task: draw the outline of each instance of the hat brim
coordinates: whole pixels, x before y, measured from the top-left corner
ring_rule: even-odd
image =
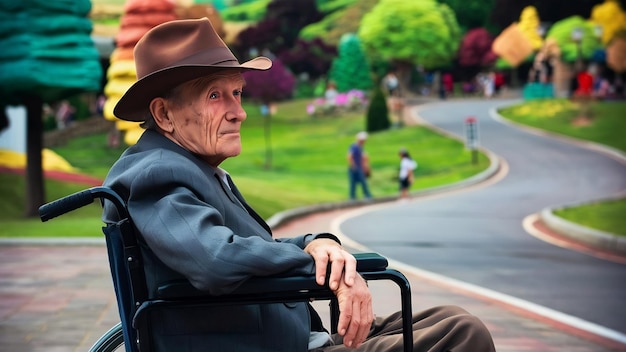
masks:
[[[171,67],[158,71],[152,73],[142,78],[133,84],[124,94],[114,108],[113,113],[117,118],[124,120],[138,122],[142,122],[146,120],[148,108],[151,100],[156,97],[161,96],[171,89],[185,82],[227,69],[242,70],[266,70],[271,68],[272,64],[271,60],[265,57],[259,57],[241,64],[234,62],[228,62],[212,65],[182,65]]]

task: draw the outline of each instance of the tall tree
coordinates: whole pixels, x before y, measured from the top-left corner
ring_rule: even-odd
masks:
[[[92,24],[87,15],[91,9],[91,2],[87,0],[42,1],[38,0],[0,0],[0,47],[7,49],[0,51],[0,109],[4,110],[9,105],[25,105],[27,113],[27,138],[26,201],[25,217],[34,217],[38,215],[38,207],[45,202],[45,192],[43,180],[42,157],[43,138],[42,107],[43,103],[53,103],[84,91],[98,91],[102,74],[98,53],[90,36]]]
[[[373,84],[370,72],[370,68],[363,50],[361,42],[355,34],[348,33],[343,35],[339,44],[339,56],[333,61],[329,75],[330,79],[336,83],[339,92],[345,92],[352,89],[357,89],[366,91],[372,88]]]
[[[550,28],[546,38],[555,40],[558,44],[561,50],[561,59],[565,62],[571,63],[581,59],[589,59],[598,48],[601,47],[600,39],[596,36],[593,23],[585,20],[579,16],[573,16],[557,22]],[[581,35],[579,43],[572,39],[572,34],[575,30],[579,30]]]
[[[402,87],[406,89],[411,72],[414,65],[420,65],[426,69],[431,69],[441,67],[450,63],[456,54],[460,40],[460,30],[453,13],[447,5],[438,3],[433,0],[381,0],[369,13],[365,15],[360,25],[358,35],[361,39],[367,52],[392,62],[396,68]]]
[[[487,27],[489,24],[489,18],[495,4],[496,0],[441,0],[440,2],[448,5],[455,13],[460,27],[462,28],[463,32],[480,27]]]
[[[320,8],[325,14],[324,18],[317,22],[310,24],[303,28],[300,33],[300,37],[307,40],[311,40],[315,38],[322,38],[326,43],[337,46],[342,36],[346,33],[357,33],[361,19],[367,13],[375,6],[378,0],[358,0],[340,8],[336,8],[331,12],[324,11],[325,7],[318,1]],[[348,4],[343,1],[331,1],[332,4]]]

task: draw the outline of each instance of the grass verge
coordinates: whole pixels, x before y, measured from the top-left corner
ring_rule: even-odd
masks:
[[[565,219],[571,219],[577,223],[582,225],[606,232],[626,236],[624,228],[625,222],[623,219],[626,212],[626,201],[625,199],[602,202],[596,202],[575,207],[561,209],[554,212],[556,215]]]

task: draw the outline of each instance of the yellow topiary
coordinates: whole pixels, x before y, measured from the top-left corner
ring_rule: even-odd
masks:
[[[526,6],[523,10],[520,16],[520,20],[518,24],[520,31],[526,36],[534,50],[538,50],[542,45],[543,40],[539,33],[540,23],[538,12],[534,6]]]
[[[47,149],[42,149],[42,166],[44,171],[59,171],[73,173],[79,171],[63,158],[51,150]],[[18,169],[22,169],[26,167],[27,162],[25,154],[10,150],[0,150],[0,166]]]
[[[603,44],[607,45],[612,40],[616,34],[622,30],[626,30],[626,14],[621,7],[618,1],[614,0],[606,0],[603,4],[595,5],[592,9],[590,21],[600,26],[602,30],[602,35],[601,37]]]

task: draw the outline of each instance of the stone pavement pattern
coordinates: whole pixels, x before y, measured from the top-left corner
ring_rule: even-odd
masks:
[[[0,247],[0,350],[16,352],[63,351],[85,351],[106,331],[118,321],[116,305],[104,246],[30,245],[6,245]],[[503,352],[544,351],[602,352],[607,351],[626,351],[626,347],[581,337],[576,331],[561,327],[519,311],[515,311],[498,303],[410,274],[406,276],[411,280],[413,307],[415,311],[442,304],[458,304],[481,318],[493,334],[497,350]],[[275,236],[288,236],[308,232],[323,232],[329,230],[331,221],[344,210],[334,210],[324,213],[309,215],[281,226],[275,230]],[[399,309],[399,291],[395,285],[384,281],[369,282],[374,296],[375,314],[384,315]],[[328,319],[327,302],[313,302],[321,312],[323,319]]]
[[[119,321],[112,282],[109,274],[106,250],[105,246],[4,246],[0,247],[0,351],[27,352],[50,351],[48,352],[86,351],[97,338]]]

